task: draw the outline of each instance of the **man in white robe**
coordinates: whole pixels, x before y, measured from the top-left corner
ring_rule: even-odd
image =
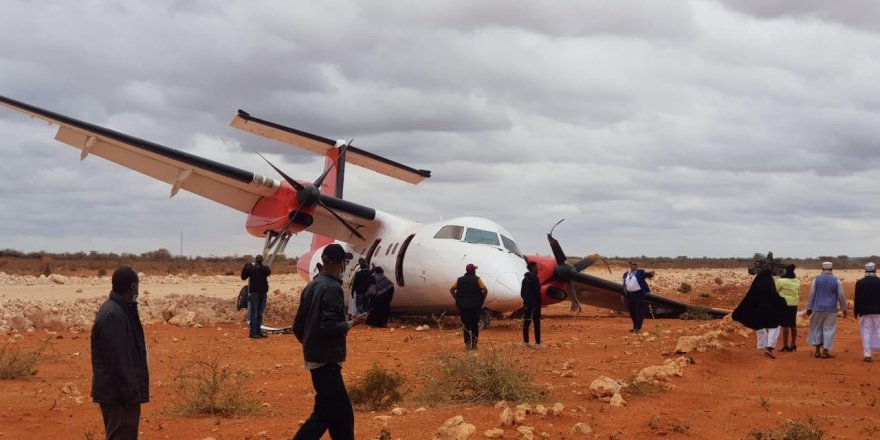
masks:
[[[872,262],[865,264],[865,277],[855,283],[854,316],[859,319],[864,355],[864,361],[868,362],[872,361],[872,351],[880,351],[880,279],[876,275],[876,265]]]

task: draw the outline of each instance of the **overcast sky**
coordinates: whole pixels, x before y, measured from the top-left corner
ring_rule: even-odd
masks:
[[[880,199],[878,192],[880,141],[880,3],[872,0],[586,1],[515,2],[505,1],[171,1],[129,2],[8,0],[0,16],[0,94],[254,172],[276,176],[255,153],[266,152],[290,175],[311,180],[321,173],[322,160],[302,150],[260,139],[227,126],[236,109],[330,138],[354,138],[358,147],[431,172],[433,177],[416,187],[348,166],[345,198],[422,222],[467,215],[488,217],[508,228],[526,253],[550,254],[545,234],[558,219],[568,218],[555,232],[569,255],[746,256],[771,249],[779,256],[879,255]],[[187,255],[253,254],[263,243],[244,231],[245,215],[183,191],[169,200],[169,186],[94,156],[80,163],[78,150],[53,140],[55,128],[0,107],[0,247],[24,250],[141,252],[166,247]],[[301,234],[287,251],[294,255],[308,246],[310,234]]]

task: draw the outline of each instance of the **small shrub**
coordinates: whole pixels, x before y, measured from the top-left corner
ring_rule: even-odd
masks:
[[[690,427],[687,425],[676,423],[672,425],[672,431],[677,433],[686,434],[689,430]]]
[[[625,385],[622,389],[626,395],[642,396],[652,394],[666,393],[666,389],[662,384],[646,382],[637,382],[635,374],[625,381]]]
[[[26,351],[22,353],[20,346],[14,342],[6,342],[0,349],[0,379],[11,379],[36,375],[38,371],[37,366],[42,359],[48,342],[39,348],[33,351]]]
[[[231,270],[227,270],[223,273],[227,276],[230,276],[235,275],[235,272]]]
[[[387,427],[383,427],[378,438],[378,440],[392,440],[391,434],[389,429]]]
[[[680,294],[686,294],[692,291],[692,286],[684,281],[683,281],[677,290]]]
[[[53,273],[49,264],[45,264],[42,269],[41,272],[43,275],[47,277]]]
[[[708,309],[700,307],[690,307],[678,318],[685,320],[709,320],[713,319],[712,315],[710,314]]]
[[[822,440],[824,436],[824,432],[815,425],[811,418],[804,422],[787,420],[781,427],[773,429],[769,428],[751,430],[746,437],[749,440]]]
[[[353,404],[367,407],[372,410],[378,410],[387,408],[402,399],[402,394],[400,389],[404,382],[404,378],[402,374],[387,370],[378,364],[374,363],[359,382],[348,389],[350,398]]]
[[[434,361],[435,368],[427,373],[425,387],[418,399],[432,403],[442,402],[491,403],[501,400],[526,402],[546,399],[546,392],[533,384],[533,374],[524,368],[515,360],[515,356],[506,356],[498,351],[490,349],[485,351],[464,353],[446,353],[438,355]]]
[[[723,283],[723,281],[721,277],[715,277],[714,279],[714,283],[717,285],[722,285]]]
[[[241,370],[233,370],[227,366],[220,366],[220,354],[215,352],[212,358],[201,357],[188,361],[183,367],[179,368],[176,376],[172,379],[180,402],[172,410],[175,414],[185,416],[193,416],[210,415],[224,417],[257,414],[260,408],[258,402],[245,394],[245,388],[251,378]]]
[[[108,271],[104,268],[99,268],[97,271],[97,276],[99,277],[103,277],[107,276]]]
[[[769,399],[765,397],[761,396],[757,398],[759,406],[765,410],[765,411],[769,411]]]
[[[701,297],[706,298],[710,298],[711,296],[710,294],[706,292],[703,292],[698,295]]]

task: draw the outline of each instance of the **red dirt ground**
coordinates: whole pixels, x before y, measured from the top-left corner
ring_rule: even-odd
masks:
[[[780,353],[775,361],[755,351],[754,336],[735,335],[722,341],[723,348],[688,354],[695,362],[684,370],[684,376],[670,380],[675,387],[665,392],[654,391],[644,395],[624,395],[628,405],[618,408],[590,397],[589,384],[602,374],[622,381],[647,366],[663,364],[681,335],[699,335],[718,321],[647,320],[645,327],[649,336],[629,336],[630,319],[591,309],[577,318],[567,315],[567,303],[546,308],[543,330],[547,350],[532,350],[520,346],[520,329],[517,321],[496,321],[494,327],[481,333],[481,349],[497,348],[519,359],[535,376],[535,384],[551,384],[554,390],[545,405],[561,402],[566,408],[562,416],[528,416],[526,424],[554,439],[573,438],[625,439],[655,438],[730,439],[745,438],[752,429],[780,427],[786,420],[812,420],[830,438],[851,439],[880,438],[880,366],[863,362],[857,324],[852,318],[841,322],[836,350],[839,356],[832,359],[814,359],[805,341],[806,329],[800,331],[798,353]],[[289,439],[312,409],[312,388],[308,373],[303,369],[301,347],[291,335],[274,335],[264,340],[249,340],[244,325],[223,325],[206,328],[181,328],[163,323],[145,327],[150,357],[151,379],[151,402],[143,406],[141,429],[143,439]],[[0,439],[75,439],[104,438],[99,409],[88,397],[91,381],[88,332],[60,331],[57,336],[40,330],[23,334],[20,343],[23,349],[36,349],[48,339],[51,349],[35,377],[0,381]],[[255,373],[248,389],[267,409],[263,415],[237,418],[182,418],[169,415],[176,394],[169,384],[178,366],[195,355],[220,352],[223,363]],[[393,329],[356,328],[349,334],[349,356],[343,370],[349,385],[374,362],[403,373],[410,388],[419,388],[423,381],[417,375],[427,369],[435,353],[463,351],[460,333],[454,329],[415,331],[416,325],[432,321],[396,320]],[[443,421],[458,414],[478,428],[472,439],[482,438],[485,430],[498,427],[500,410],[490,405],[439,405],[422,412],[392,417],[388,424],[393,439],[429,439]],[[383,423],[373,418],[390,412],[357,411],[356,430],[358,439],[377,439]],[[595,434],[572,434],[569,429],[577,422],[588,422]],[[575,377],[561,377],[557,372],[568,360],[574,360]],[[409,397],[399,405],[411,411],[425,405]],[[515,428],[505,428],[504,438],[518,438]],[[65,384],[73,384],[82,396],[78,404],[75,391]],[[660,341],[648,342],[648,337],[659,334]]]

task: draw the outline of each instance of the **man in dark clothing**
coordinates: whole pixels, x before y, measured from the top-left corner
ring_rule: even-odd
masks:
[[[367,303],[368,300],[366,296],[369,289],[374,283],[373,273],[369,268],[365,258],[359,258],[359,269],[355,274],[352,281],[352,296],[356,303],[358,313],[363,313],[368,310]]]
[[[354,412],[341,375],[342,364],[346,358],[346,334],[353,326],[363,323],[366,318],[365,314],[356,315],[351,321],[345,321],[344,294],[340,277],[352,255],[344,250],[341,245],[333,243],[325,248],[322,253],[323,271],[310,282],[303,290],[300,303],[293,322],[293,333],[302,344],[305,368],[309,370],[316,393],[313,412],[294,436],[294,440],[318,440],[328,429],[331,439],[354,439]]]
[[[91,357],[93,373],[91,397],[100,405],[105,427],[106,439],[111,440],[137,439],[141,404],[149,402],[149,378],[145,340],[136,302],[138,295],[138,275],[129,267],[119,267],[112,276],[112,290],[108,298],[98,310],[91,334]]]
[[[528,272],[525,273],[521,289],[521,296],[523,300],[524,311],[523,320],[523,340],[525,346],[540,349],[544,348],[541,342],[541,332],[540,328],[542,299],[540,282],[537,275],[537,263],[530,260],[527,264]],[[534,323],[535,340],[536,344],[532,347],[529,343],[529,327],[531,323]]]
[[[248,280],[248,287],[249,291],[248,300],[249,332],[249,337],[253,339],[263,338],[267,337],[261,330],[263,319],[263,314],[266,306],[268,289],[268,282],[267,278],[271,275],[271,269],[267,266],[263,266],[263,259],[262,255],[256,255],[254,263],[247,263],[243,268],[241,274],[241,280]]]
[[[466,274],[458,278],[455,284],[451,287],[450,291],[460,312],[460,316],[463,326],[464,339],[466,350],[476,350],[479,333],[479,322],[482,311],[483,304],[487,295],[487,290],[481,279],[477,276],[475,272],[478,267],[473,264],[466,265]]]
[[[872,362],[872,351],[880,351],[880,278],[876,277],[876,263],[870,262],[865,265],[865,277],[857,281],[855,286],[854,309],[854,316],[859,319],[863,346],[864,361]]]
[[[654,272],[648,272],[638,268],[637,262],[630,262],[630,271],[624,273],[623,278],[623,290],[622,294],[626,301],[633,325],[633,327],[630,332],[635,333],[639,332],[642,328],[644,317],[644,301],[645,295],[651,292],[646,280],[654,276]]]
[[[375,294],[369,300],[371,308],[366,322],[368,326],[375,327],[386,327],[390,310],[390,305],[393,298],[394,290],[394,285],[384,274],[384,269],[378,266],[373,269],[374,274],[373,277],[376,285]]]

